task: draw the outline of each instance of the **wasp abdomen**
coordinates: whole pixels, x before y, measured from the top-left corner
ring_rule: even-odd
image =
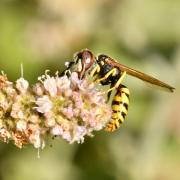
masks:
[[[126,86],[120,85],[120,87],[118,88],[116,93],[112,101],[112,116],[110,121],[106,126],[105,130],[110,132],[114,131],[119,128],[122,123],[123,123],[128,112],[129,101],[129,97],[130,93],[128,89],[128,88],[124,87]]]

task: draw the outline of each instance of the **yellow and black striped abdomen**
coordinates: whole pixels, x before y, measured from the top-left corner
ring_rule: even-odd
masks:
[[[128,113],[129,99],[130,92],[129,92],[128,88],[123,85],[120,85],[112,101],[112,116],[110,122],[106,125],[105,130],[111,132],[112,132],[119,128],[120,126],[124,121],[125,117],[127,114]]]

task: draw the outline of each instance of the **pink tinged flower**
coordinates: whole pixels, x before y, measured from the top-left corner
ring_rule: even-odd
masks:
[[[95,122],[96,123],[95,126],[93,127],[94,128],[94,130],[98,131],[104,128],[105,125],[105,123],[102,122]],[[108,123],[106,122],[106,123]]]
[[[81,95],[79,92],[73,92],[72,94],[72,98],[75,104],[76,108],[80,108],[79,109],[83,108],[83,103]]]
[[[53,97],[57,95],[57,90],[56,81],[54,77],[51,77],[47,75],[47,77],[46,75],[47,79],[45,79],[43,83],[45,88],[49,93],[52,97]]]
[[[73,141],[72,140],[72,139],[71,135],[69,131],[64,131],[62,135],[62,138],[69,142]]]
[[[63,134],[63,128],[61,126],[57,125],[55,125],[51,130],[51,134],[54,136],[59,136]]]
[[[87,91],[85,95],[86,97],[89,101],[92,106],[92,104],[99,105],[97,107],[101,106],[105,104],[105,98],[103,97],[103,93],[102,92],[98,92],[93,90],[89,91],[90,92]]]
[[[73,138],[71,142],[72,143],[76,141],[79,143],[83,143],[84,141],[84,137],[87,133],[87,128],[83,126],[76,126],[76,128],[74,130],[73,134]]]
[[[17,102],[13,104],[12,107],[11,113],[11,117],[16,118],[23,119],[24,117],[24,113],[21,109],[21,107],[19,103]]]
[[[41,137],[41,133],[42,129],[38,126],[40,125],[34,124],[29,124],[26,132],[29,142],[34,145],[35,148],[43,148],[44,146],[44,141]]]
[[[51,111],[47,111],[49,112],[44,113],[44,117],[47,119],[52,119],[54,117],[54,113]]]
[[[82,80],[78,83],[78,87],[81,93],[83,92],[84,93],[90,93],[92,95],[93,92],[97,92],[96,93],[98,92],[94,89],[95,84],[91,82],[86,79],[83,79],[83,82]]]
[[[74,111],[74,116],[77,117],[78,117],[80,113],[80,109],[76,108],[74,108],[73,113]]]
[[[64,93],[65,98],[66,97],[68,97],[72,96],[72,90],[71,89],[67,89]]]
[[[2,138],[4,142],[8,142],[8,141],[11,137],[11,135],[7,129],[3,128],[1,128],[0,131],[0,138]]]
[[[92,82],[90,87],[89,83],[85,80],[81,82],[78,84],[78,86],[79,90],[83,92],[87,92],[86,93],[93,88],[93,87],[94,86]]]
[[[36,83],[33,87],[33,91],[36,95],[41,96],[42,96],[44,92],[44,88],[41,83]]]
[[[55,126],[56,122],[54,118],[49,118],[51,119],[46,119],[45,122],[45,126],[47,127],[51,127]]]
[[[95,120],[94,119],[90,119],[89,122],[90,127],[94,128],[94,126],[95,128],[97,124]]]
[[[19,131],[25,131],[27,128],[27,122],[23,120],[18,120],[16,123],[16,129]]]
[[[73,105],[69,106],[68,107],[63,109],[62,113],[69,119],[70,119],[74,116],[74,112],[72,106]]]
[[[10,105],[7,101],[6,99],[0,99],[0,107],[5,111],[9,109]]]
[[[69,127],[69,125],[65,124],[61,126],[59,125],[55,125],[51,130],[51,134],[54,136],[62,136],[62,138],[69,142],[73,141],[72,140],[71,133]]]
[[[39,118],[37,115],[32,115],[28,118],[28,122],[29,121],[35,124],[39,122],[40,119]]]
[[[70,79],[71,81],[71,85],[76,88],[76,86],[77,86],[83,81],[81,80],[80,80],[77,73],[75,72],[74,71],[71,75]]]
[[[66,75],[61,77],[56,77],[56,82],[58,90],[58,91],[63,92],[61,91],[66,92],[66,90],[70,89],[70,83],[71,83],[67,76]]]
[[[89,121],[90,126],[93,128],[95,129],[93,130],[100,130],[104,127],[107,122],[111,117],[111,111],[109,111],[110,116],[109,114],[108,116],[108,112],[104,112],[99,110],[100,109],[93,109],[91,113],[91,117],[92,117]]]
[[[53,105],[48,96],[44,95],[46,96],[40,97],[39,97],[35,103],[37,103],[35,104],[39,106],[37,107],[33,108],[35,109],[39,112],[41,113],[45,113],[50,111],[52,109]]]
[[[27,89],[28,89],[29,85],[28,81],[26,80],[22,77],[16,81],[16,87],[20,92],[21,93],[23,94],[26,93]]]
[[[6,87],[5,91],[6,91],[8,97],[14,97],[16,94],[17,96],[17,94],[16,90],[11,87]]]
[[[88,110],[84,109],[85,110],[81,111],[80,116],[81,118],[84,122],[89,121],[89,114]]]
[[[42,144],[42,141],[40,136],[40,132],[41,131],[37,130],[33,132],[29,137],[30,144],[31,142],[33,144],[35,148],[41,148]]]

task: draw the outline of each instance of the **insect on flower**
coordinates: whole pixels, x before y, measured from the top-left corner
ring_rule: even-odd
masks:
[[[89,49],[82,50],[75,55],[73,61],[66,64],[67,68],[62,74],[70,75],[73,71],[78,73],[80,80],[86,76],[95,77],[94,82],[103,85],[110,85],[110,87],[107,91],[108,102],[112,91],[116,90],[115,94],[112,101],[112,111],[113,111],[111,119],[106,125],[105,130],[111,132],[119,128],[124,121],[125,117],[128,114],[129,98],[130,93],[127,87],[122,84],[123,79],[127,74],[135,77],[149,83],[162,88],[170,92],[173,92],[175,88],[155,78],[144,73],[131,68],[121,64],[112,58],[106,55],[102,54],[96,57]]]

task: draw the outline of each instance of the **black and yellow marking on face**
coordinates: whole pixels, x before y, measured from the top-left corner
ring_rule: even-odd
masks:
[[[112,101],[112,116],[110,121],[106,126],[105,130],[109,132],[112,132],[119,128],[122,123],[123,123],[128,112],[129,100],[129,96],[130,94],[129,89],[122,85],[117,89],[117,91]]]

